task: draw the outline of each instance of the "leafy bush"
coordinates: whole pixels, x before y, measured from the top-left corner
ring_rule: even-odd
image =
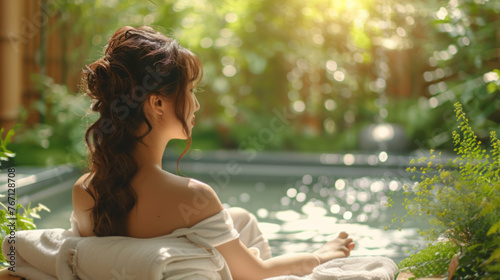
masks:
[[[449,264],[454,255],[459,251],[459,247],[455,244],[451,242],[439,242],[432,245],[415,254],[410,258],[405,259],[398,264],[399,269],[404,271],[408,270],[413,273],[415,277],[425,277],[431,275],[441,275],[448,271]]]
[[[86,108],[90,108],[90,100],[84,96],[75,94],[65,85],[56,84],[51,77],[35,74],[31,76],[42,98],[33,102],[30,107],[26,108],[23,113],[21,119],[22,123],[19,129],[13,148],[18,151],[16,158],[16,165],[45,165],[49,166],[71,162],[77,164],[82,163],[86,152],[85,146],[83,141],[86,125],[84,121],[86,116]],[[35,111],[39,116],[40,122],[33,125],[26,125],[27,111]]]
[[[429,221],[431,228],[419,232],[429,240],[435,241],[442,237],[459,247],[461,252],[460,264],[455,274],[460,279],[492,279],[494,273],[500,273],[500,142],[495,132],[491,132],[490,139],[490,150],[482,147],[471,127],[460,104],[456,102],[455,109],[459,130],[453,132],[452,137],[458,157],[445,164],[440,163],[440,152],[437,156],[432,149],[429,157],[423,157],[415,161],[410,161],[411,166],[406,171],[413,173],[414,177],[419,176],[420,182],[412,186],[406,185],[404,191],[406,197],[404,203],[408,214],[400,218],[403,223],[406,216],[420,217]],[[414,254],[407,262],[412,263],[417,262],[418,254]],[[426,273],[417,267],[412,270],[419,274]],[[436,261],[440,256],[435,256],[429,263]]]
[[[430,69],[423,73],[425,79],[428,83],[428,90],[432,100],[438,105],[435,109],[446,111],[458,100],[467,111],[477,136],[481,139],[488,139],[490,131],[495,130],[499,133],[500,113],[500,92],[499,87],[500,81],[498,67],[498,54],[497,50],[500,46],[500,40],[496,39],[499,33],[497,27],[500,23],[500,1],[452,0],[436,1],[440,6],[435,14],[433,24],[438,36],[428,47],[428,52],[433,54],[429,58]],[[454,127],[453,118],[448,118],[435,127],[449,133]]]

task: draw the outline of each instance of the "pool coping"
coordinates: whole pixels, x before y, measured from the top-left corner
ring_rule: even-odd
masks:
[[[295,177],[304,172],[312,176],[324,175],[348,177],[362,175],[378,177],[394,177],[411,178],[412,174],[406,171],[411,160],[415,161],[424,156],[429,156],[429,152],[420,150],[405,154],[401,154],[382,151],[365,152],[361,151],[340,153],[313,153],[268,151],[264,152],[252,150],[222,150],[202,151],[193,148],[187,155],[182,158],[179,164],[180,171],[188,176],[217,182],[230,177],[233,180],[251,180],[259,177],[268,180],[281,180],[285,178]],[[169,170],[177,170],[177,160],[180,154],[167,149],[162,161],[163,167]],[[440,159],[436,158],[432,162],[444,164],[454,158],[451,154],[444,152]],[[416,163],[413,165],[424,166],[424,163]],[[380,161],[381,155],[385,157]]]
[[[67,179],[82,172],[77,168],[71,164],[59,165],[61,166],[50,167],[46,169],[38,169],[43,171],[30,174],[29,173],[14,177],[15,179],[15,193],[18,197],[39,191],[44,188],[62,182]],[[0,195],[7,195],[8,191],[8,185],[9,184],[5,183],[0,186]],[[16,171],[22,170],[24,168],[29,169],[30,167],[25,166],[15,167],[12,168],[16,168]]]
[[[328,174],[335,176],[356,176],[360,173],[370,176],[382,176],[387,177],[396,176],[409,178],[410,174],[405,172],[411,159],[417,159],[426,153],[422,151],[417,151],[407,154],[388,153],[387,160],[382,162],[377,157],[385,151],[361,152],[325,153],[282,152],[246,150],[212,150],[202,151],[193,148],[180,162],[179,168],[190,177],[200,177],[200,179],[212,180],[218,176],[230,176],[232,180],[248,180],[253,179],[257,176],[261,178],[283,180],[283,178],[298,176],[307,167],[312,175]],[[80,169],[71,164],[66,164],[47,168],[24,166],[15,167],[16,173],[23,169],[32,169],[32,173],[16,174],[16,195],[21,196],[38,191],[48,186],[53,185],[81,173]],[[179,154],[171,149],[167,149],[162,160],[163,168],[172,171],[176,170],[176,165]],[[4,179],[0,178],[0,195],[6,195],[8,191],[8,186],[6,182],[6,174]],[[444,154],[440,162],[445,162],[450,159],[450,155]],[[346,164],[345,159],[348,155],[352,160],[352,164]],[[375,164],[370,164],[369,160],[376,160]]]

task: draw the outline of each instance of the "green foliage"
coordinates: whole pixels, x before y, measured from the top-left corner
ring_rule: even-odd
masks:
[[[201,120],[193,131],[193,137],[198,142],[207,141],[211,147],[214,139],[204,138],[209,130],[214,130],[221,140],[222,148],[236,148],[249,138],[258,134],[263,122],[265,126],[274,116],[273,109],[281,110],[285,108],[293,117],[284,130],[276,133],[273,142],[266,145],[265,149],[282,149],[326,151],[356,149],[355,137],[365,125],[385,120],[386,116],[379,112],[390,103],[386,93],[389,75],[388,54],[418,46],[418,30],[430,28],[429,9],[417,1],[402,3],[384,0],[362,1],[307,1],[291,0],[256,1],[202,0],[193,2],[180,0],[168,1],[129,1],[61,0],[53,4],[54,9],[61,12],[60,24],[72,26],[72,32],[66,35],[69,42],[89,38],[85,44],[74,49],[70,57],[86,57],[84,64],[99,58],[110,35],[121,25],[150,25],[176,38],[199,56],[204,65],[205,77],[202,86],[205,92],[198,95],[201,105],[197,120]],[[427,53],[411,62],[421,68]],[[392,118],[399,123],[402,119]]]
[[[12,158],[16,155],[6,147],[10,143],[13,136],[15,132],[15,128],[9,130],[6,134],[5,138],[3,140],[1,136],[2,136],[4,132],[4,128],[0,128],[0,168],[2,165],[1,161],[7,161],[9,157],[10,158]]]
[[[459,247],[455,244],[451,242],[437,242],[437,243],[429,246],[419,252],[400,262],[398,266],[401,271],[410,271],[417,278],[437,275],[442,275],[448,271],[449,264],[454,255],[459,251]]]
[[[107,41],[115,30],[124,25],[149,25],[177,39],[199,56],[204,66],[203,93],[197,95],[202,107],[197,113],[197,126],[193,131],[194,144],[202,148],[237,148],[250,137],[256,137],[274,116],[273,109],[286,109],[293,117],[284,129],[274,135],[273,141],[265,145],[265,149],[276,150],[328,151],[357,149],[356,137],[365,125],[380,122],[398,123],[406,127],[413,144],[419,148],[451,147],[450,131],[455,127],[451,105],[459,100],[470,113],[472,124],[481,139],[487,139],[490,130],[499,130],[500,112],[498,65],[498,33],[500,2],[471,0],[363,1],[289,0],[255,1],[209,0],[135,1],[57,0],[48,4],[50,10],[59,15],[55,30],[70,47],[64,57],[69,73],[80,72],[83,65],[100,58]],[[64,131],[67,126],[43,123],[34,129],[29,141],[38,142],[23,149],[17,160],[24,163],[27,154],[39,153],[45,165],[77,160],[81,157],[83,144],[72,138],[65,142],[57,141],[56,130]],[[74,124],[71,131],[81,138],[84,130]],[[248,147],[256,150],[261,146]]]
[[[500,92],[499,87],[500,81],[498,67],[498,50],[500,43],[496,26],[500,25],[500,1],[448,0],[436,10],[433,24],[440,38],[429,45],[429,52],[434,54],[429,58],[429,65],[432,70],[428,70],[424,74],[428,83],[428,90],[430,94],[439,105],[435,109],[445,111],[458,101],[468,112],[472,125],[481,139],[488,139],[490,131],[495,130],[499,133],[500,113]],[[443,130],[451,131],[454,126],[454,118],[447,118],[441,125]]]
[[[36,218],[40,219],[39,212],[43,210],[50,212],[48,208],[42,204],[39,203],[37,207],[32,208],[30,203],[27,207],[17,203],[17,197],[9,193],[6,204],[0,202],[1,209],[0,210],[0,245],[3,244],[3,240],[11,236],[15,236],[15,233],[20,230],[29,230],[37,228],[32,218]],[[11,151],[6,149],[6,147],[14,133],[15,127],[9,131],[5,139],[1,141],[0,145],[1,151],[7,151],[9,157],[14,157],[17,155]],[[0,265],[3,266],[9,266],[8,265],[2,252],[2,246],[0,246]],[[9,179],[7,186],[11,187],[10,179]],[[0,195],[2,199],[6,197],[5,195]],[[3,131],[3,127],[0,131],[0,136]],[[9,173],[12,169],[8,169]]]
[[[459,268],[456,273],[461,277],[487,277],[493,270],[498,269],[500,257],[500,163],[500,143],[495,132],[491,132],[490,140],[491,150],[482,147],[471,127],[460,104],[456,102],[455,107],[456,117],[459,123],[458,130],[453,132],[453,141],[458,157],[445,164],[440,163],[440,152],[437,156],[432,149],[429,157],[423,157],[409,164],[414,165],[406,170],[414,174],[413,178],[421,181],[412,186],[405,186],[404,192],[406,196],[404,204],[409,216],[420,217],[429,221],[430,228],[420,232],[430,240],[444,238],[461,247],[462,254]],[[404,221],[405,217],[400,220]]]
[[[4,209],[0,209],[0,244],[3,244],[3,240],[11,235],[15,237],[15,232],[21,230],[28,230],[37,229],[33,219],[34,218],[40,219],[39,212],[43,210],[50,212],[48,208],[42,204],[39,203],[37,207],[32,208],[30,204],[26,207],[20,204],[16,204],[15,207],[8,207],[4,204],[0,202],[0,206]],[[9,266],[5,259],[4,255],[2,253],[2,248],[0,245],[0,265],[5,266]],[[6,196],[4,195],[0,195],[0,199]],[[14,222],[15,227],[11,227]],[[15,211],[11,210],[15,209]]]
[[[31,126],[25,125],[27,114],[26,110],[23,114],[23,122],[18,131],[18,135],[15,143],[13,143],[13,148],[18,151],[16,158],[16,164],[21,165],[25,164],[54,165],[72,162],[76,164],[81,164],[85,156],[86,152],[84,141],[84,134],[86,127],[85,118],[86,114],[85,109],[90,107],[90,100],[83,96],[79,96],[69,90],[67,86],[55,83],[53,79],[48,76],[33,74],[32,78],[41,97],[39,100],[35,100],[27,110],[37,112],[40,118],[40,122]],[[33,159],[33,155],[39,156]]]

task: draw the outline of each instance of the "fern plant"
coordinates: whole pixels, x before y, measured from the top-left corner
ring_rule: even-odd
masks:
[[[500,142],[495,132],[490,133],[490,148],[484,148],[474,133],[460,103],[455,103],[455,109],[456,117],[459,124],[458,129],[453,132],[453,141],[457,157],[445,164],[440,163],[441,152],[437,154],[431,149],[430,155],[411,162],[407,171],[413,173],[413,178],[420,181],[414,185],[404,187],[406,215],[394,219],[403,222],[409,216],[423,218],[431,224],[428,229],[420,231],[421,235],[434,242],[439,239],[447,240],[455,245],[460,254],[459,266],[454,275],[459,279],[493,279],[500,271]],[[408,268],[412,273],[422,276],[427,276],[423,268],[439,259],[438,255],[422,260],[417,260],[421,255],[417,253],[409,257],[405,262],[414,264]],[[440,261],[448,265],[450,259],[446,258]]]

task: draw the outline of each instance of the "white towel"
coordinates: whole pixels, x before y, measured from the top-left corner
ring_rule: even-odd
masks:
[[[300,280],[304,279],[311,280],[393,280],[398,271],[398,267],[390,258],[384,257],[351,257],[345,258],[335,259],[318,266],[313,271],[313,273],[303,277],[295,276],[282,276],[269,278],[265,280]]]
[[[163,236],[158,238],[143,239],[123,237],[91,237],[85,238],[77,244],[73,261],[75,262],[78,276],[81,280],[111,279],[165,279],[169,277],[186,277],[194,275],[204,276],[204,279],[222,279],[218,272],[224,268],[225,262],[222,256],[215,250],[210,250],[197,246],[185,237],[178,237]]]
[[[347,280],[393,280],[398,270],[397,265],[390,259],[386,257],[352,257],[348,258],[337,259],[326,263],[314,269],[313,274],[313,279],[322,280],[330,279]]]
[[[238,232],[234,229],[232,220],[226,209],[204,220],[189,228],[179,229],[168,235],[154,238],[142,239],[126,237],[79,237],[77,230],[50,229],[23,231],[16,232],[16,244],[15,248],[16,264],[14,275],[37,280],[75,279],[74,274],[83,280],[94,280],[98,279],[109,280],[132,279],[184,279],[188,277],[192,279],[231,279],[228,267],[222,256],[214,247],[235,239],[239,236]],[[5,239],[3,245],[3,253],[8,254],[10,245]]]
[[[75,247],[77,243],[82,237],[74,237],[71,231],[60,229],[52,229],[50,230],[38,230],[20,231],[16,232],[15,241],[15,272],[11,272],[12,275],[20,276],[29,279],[45,280],[66,279],[73,279],[71,269],[67,262],[70,249]],[[10,250],[10,245],[5,239],[2,246],[4,257]]]

